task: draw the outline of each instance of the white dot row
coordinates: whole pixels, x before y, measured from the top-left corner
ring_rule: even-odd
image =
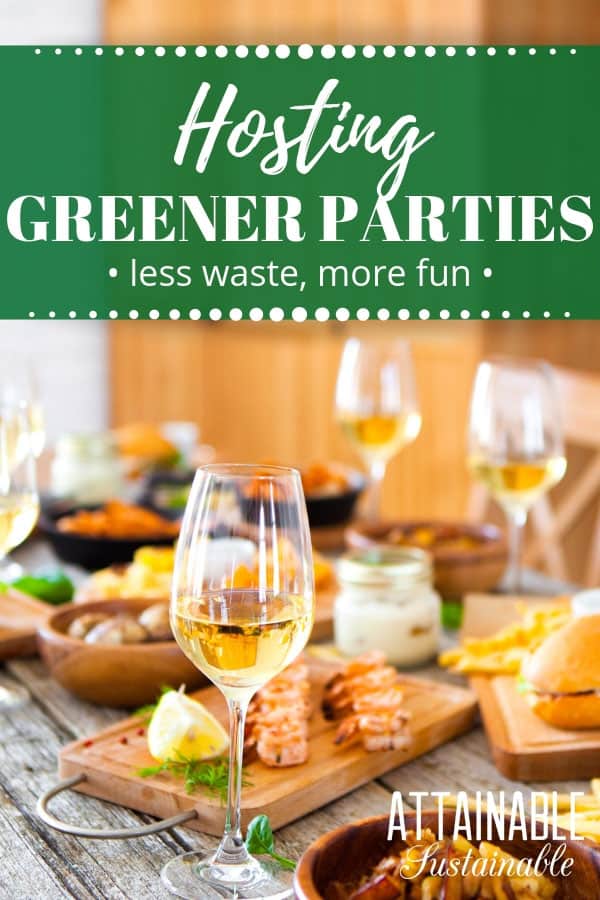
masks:
[[[331,311],[325,307],[320,307],[315,310],[314,317],[316,321],[325,322],[332,318],[344,322],[351,318],[350,309],[343,307]],[[267,311],[255,306],[249,312],[249,320],[257,322],[265,318],[278,322],[286,318],[284,310],[279,307],[274,307]],[[233,321],[240,321],[243,317],[243,311],[239,308],[232,308],[225,314],[220,308],[211,308],[208,313],[208,318],[213,321],[218,321],[225,317]],[[393,314],[386,308],[380,308],[373,316],[369,310],[363,307],[356,310],[356,320],[366,321],[373,317],[383,322],[389,320]],[[404,320],[415,318],[426,321],[432,317],[432,312],[424,307],[413,317],[406,307],[397,311],[397,319]],[[291,313],[291,319],[299,323],[308,319],[309,315],[305,307],[295,307]],[[174,308],[168,312],[168,319],[177,320],[187,315],[180,310]],[[198,321],[202,316],[200,309],[194,308],[188,311],[187,318]],[[132,309],[121,317],[136,320],[140,317],[139,310]],[[446,320],[452,318],[449,309],[441,309],[438,314],[439,319]],[[147,317],[153,321],[162,317],[158,309],[151,309]],[[501,314],[502,319],[519,318],[519,314],[513,314],[508,310],[503,310]],[[458,316],[462,320],[470,319],[472,315],[468,309],[462,309]],[[481,319],[490,319],[490,310],[483,309],[478,313]],[[119,312],[111,309],[108,314],[109,319],[119,319]],[[97,311],[90,310],[87,317],[95,320],[98,316]],[[531,314],[527,309],[521,312],[521,318],[529,319]],[[77,311],[71,310],[67,317],[71,319],[77,318]],[[56,312],[52,309],[47,316],[53,320],[56,316]],[[551,318],[551,313],[544,310],[543,318]],[[565,311],[562,316],[569,319],[572,313]],[[37,313],[30,311],[29,318],[35,318]],[[474,318],[479,317],[475,313]]]
[[[121,46],[113,47],[88,47],[97,56],[112,52],[117,56],[125,56],[126,49],[131,51],[138,57],[153,54],[158,57],[165,57],[169,48],[176,57],[183,58],[189,51],[199,57],[207,57],[210,48],[217,58],[225,58],[231,53],[240,59],[247,58],[253,52],[258,59],[267,59],[272,53],[279,59],[288,59],[294,50],[300,59],[311,59],[317,52],[325,59],[333,59],[339,51],[343,58],[350,59],[360,54],[365,58],[370,59],[375,57],[379,50],[385,58],[393,58],[399,55],[413,59],[421,49],[427,58],[433,58],[439,53],[451,57],[456,56],[459,50],[463,50],[469,58],[478,55],[494,56],[502,50],[509,56],[514,57],[520,52],[533,56],[539,53],[547,52],[551,56],[557,55],[557,48],[515,47],[501,48],[491,47],[436,47],[431,45],[421,48],[412,45],[401,47],[389,45],[379,48],[372,45],[357,46],[347,45],[337,47],[330,43],[316,48],[306,43],[293,48],[283,43],[274,47],[263,44],[251,48],[243,44],[230,48],[224,44],[211,47],[201,45],[194,48],[179,46],[173,48],[140,46],[127,48]],[[85,48],[77,47],[72,50],[77,57],[83,55]],[[56,47],[53,52],[57,56],[62,55],[66,48]],[[36,55],[42,54],[42,48],[37,47],[34,51]],[[574,56],[577,52],[576,48],[570,48],[569,53]]]

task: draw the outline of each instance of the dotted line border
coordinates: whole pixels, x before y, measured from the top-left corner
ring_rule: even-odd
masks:
[[[443,320],[468,320],[472,318],[486,320],[491,318],[491,312],[485,308],[474,314],[469,309],[462,309],[459,314],[453,316],[446,307],[435,311],[423,307],[415,313],[407,308],[401,308],[396,311],[384,307],[372,312],[364,306],[356,310],[355,317],[359,321],[377,320],[386,321],[396,318],[401,321],[438,319]],[[175,307],[164,313],[155,308],[148,310],[147,318],[151,320],[174,320],[187,319],[195,321],[202,319],[213,321],[229,320],[237,322],[245,318],[241,308],[233,307],[225,311],[217,307],[212,307],[204,316],[199,308],[184,310]],[[266,320],[276,322],[287,320],[301,323],[311,319],[309,312],[304,306],[295,306],[288,315],[281,307],[273,307],[266,309],[257,306],[251,308],[248,313],[248,320],[255,322]],[[351,311],[346,307],[341,307],[331,310],[323,306],[315,309],[313,319],[318,322],[336,321],[345,323],[351,319]],[[111,320],[122,319],[136,320],[145,316],[138,310],[133,308],[121,314],[118,310],[111,309],[105,317]],[[76,319],[97,319],[100,315],[96,310],[80,313],[71,309],[63,318]],[[532,313],[528,310],[512,313],[508,310],[503,310],[498,318],[503,320],[514,319],[530,319]],[[549,319],[570,319],[572,314],[569,310],[554,315],[546,309],[540,318]],[[29,310],[28,318],[57,318],[56,310],[50,310],[45,317]]]
[[[541,56],[576,55],[579,48],[568,46],[547,46],[437,45],[356,45],[352,44],[336,45],[331,44],[313,45],[304,43],[299,45],[280,44],[276,45],[190,45],[157,46],[151,45],[103,46],[99,45],[73,46],[36,46],[33,50],[34,55],[40,56],[44,53],[60,56],[71,53],[77,57],[94,55],[99,57],[113,55],[117,57],[130,56],[142,57],[151,56],[162,58],[168,55],[183,58],[192,54],[199,58],[205,58],[211,54],[218,59],[225,59],[234,56],[238,59],[245,59],[253,55],[259,59],[266,59],[272,56],[283,61],[293,56],[307,60],[319,55],[328,61],[339,55],[346,60],[361,56],[366,59],[373,59],[380,55],[387,59],[403,58],[410,59],[423,55],[430,59],[439,55],[452,58],[463,54],[470,58],[486,56],[506,55],[510,57],[523,56]]]

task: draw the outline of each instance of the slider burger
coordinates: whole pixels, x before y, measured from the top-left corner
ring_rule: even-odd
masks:
[[[575,619],[547,638],[524,662],[522,668],[522,690],[533,711],[544,720],[555,727],[573,730],[593,728],[600,728],[600,614]]]

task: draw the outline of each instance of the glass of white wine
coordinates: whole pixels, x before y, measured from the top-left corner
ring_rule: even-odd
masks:
[[[381,487],[388,461],[405,446],[415,440],[421,430],[421,418],[417,396],[410,345],[405,341],[374,342],[351,338],[345,344],[338,372],[335,400],[336,418],[343,432],[362,458],[371,475],[371,493],[368,511],[369,517],[375,519],[380,515]]]
[[[510,542],[509,561],[504,587],[510,592],[519,592],[521,585],[521,568],[520,561],[521,539],[529,510],[535,502],[561,480],[566,470],[559,399],[551,366],[542,361],[492,358],[480,362],[474,384],[471,403],[469,433],[469,467],[474,477],[483,482],[508,517]]]
[[[39,501],[36,487],[35,468],[31,429],[26,411],[18,406],[0,406],[0,582],[6,583],[21,572],[20,566],[9,561],[8,553],[23,542],[32,531],[39,513]],[[22,689],[0,686],[0,710],[11,708],[22,703],[26,694]]]
[[[10,353],[4,353],[0,365],[0,405],[13,406],[18,406],[24,409],[29,422],[34,457],[39,458],[45,446],[45,423],[43,410],[40,400],[38,384],[33,367],[30,362]]]
[[[174,894],[188,898],[262,898],[266,900],[292,897],[292,874],[271,858],[251,857],[242,837],[240,808],[245,719],[248,704],[254,693],[295,659],[307,643],[314,619],[314,583],[311,541],[300,476],[296,470],[280,467],[241,465],[209,465],[197,470],[184,517],[177,549],[171,603],[171,622],[174,635],[185,654],[220,689],[228,703],[230,718],[229,788],[224,836],[215,854],[188,853],[173,860],[162,870],[163,881]]]

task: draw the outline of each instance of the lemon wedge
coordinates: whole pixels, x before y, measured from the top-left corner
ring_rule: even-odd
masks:
[[[228,749],[229,741],[227,733],[211,713],[200,703],[177,691],[168,691],[161,698],[152,717],[147,734],[149,751],[153,758],[162,763],[169,759],[176,759],[180,756],[203,760],[222,755]]]

